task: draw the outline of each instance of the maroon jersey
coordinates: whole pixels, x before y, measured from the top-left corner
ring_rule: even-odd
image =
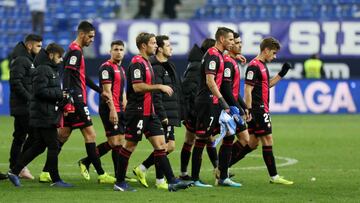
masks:
[[[255,112],[263,108],[264,112],[269,112],[269,72],[267,67],[265,63],[255,58],[249,64],[246,71],[246,78],[245,83],[254,87],[252,91],[252,108]]]
[[[80,46],[74,41],[69,46],[69,48],[64,58],[64,66],[63,87],[64,90],[69,92],[73,97],[75,102],[82,102],[86,104],[87,99],[86,94],[86,83],[85,68],[85,64],[82,50]]]
[[[215,81],[218,88],[219,89],[220,89],[223,77],[224,67],[224,60],[222,54],[219,50],[214,47],[213,47],[209,49],[208,50],[202,59],[201,68],[201,81],[198,95],[198,99],[200,99],[200,101],[208,101],[210,97],[211,99],[213,104],[218,104],[218,98],[213,95],[208,87],[206,83],[206,76],[207,74],[211,74],[215,75]]]
[[[141,93],[136,93],[131,85],[138,83],[145,83],[149,85],[154,84],[154,75],[152,67],[149,61],[144,58],[140,55],[137,55],[132,58],[131,63],[129,66],[127,74],[126,73],[127,79],[127,84],[128,88],[127,95],[128,101],[126,111],[129,112],[133,112],[142,114],[144,116],[149,116],[154,113],[153,97],[151,92]]]
[[[100,84],[111,84],[112,97],[115,108],[117,112],[125,111],[122,105],[123,100],[122,96],[125,90],[126,78],[125,73],[122,67],[119,67],[119,65],[114,63],[109,60],[108,60],[100,66],[99,73],[99,80]],[[107,104],[105,100],[100,96],[100,99],[99,112],[104,111],[109,111],[108,105]]]

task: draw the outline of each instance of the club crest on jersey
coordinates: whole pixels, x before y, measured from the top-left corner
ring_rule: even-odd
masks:
[[[231,72],[229,68],[226,68],[224,71],[224,77],[231,77]]]
[[[141,78],[141,73],[139,69],[135,69],[134,72],[134,78],[139,79],[137,78]]]
[[[249,71],[247,74],[246,78],[249,80],[252,80],[254,76],[254,72],[253,71]]]
[[[75,65],[77,61],[77,57],[75,56],[71,56],[70,59],[69,64],[71,65]]]
[[[209,66],[209,70],[216,70],[216,62],[214,61],[210,61]]]
[[[109,74],[107,70],[103,70],[102,73],[102,79],[109,79]]]

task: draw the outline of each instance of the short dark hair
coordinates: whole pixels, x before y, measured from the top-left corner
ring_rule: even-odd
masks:
[[[214,39],[210,38],[206,38],[202,43],[201,45],[201,49],[203,52],[204,53],[210,48],[214,46],[216,42]]]
[[[141,32],[143,33],[138,34],[138,36],[136,38],[136,45],[138,49],[140,49],[142,44],[144,43],[145,44],[149,44],[147,43],[151,40],[149,39],[156,36],[155,35],[151,33]]]
[[[163,47],[165,43],[164,42],[165,40],[169,40],[169,37],[165,35],[159,35],[157,36],[156,37],[156,42],[158,47],[156,51],[156,55],[158,52],[158,50],[161,46],[161,48]]]
[[[116,41],[112,41],[111,44],[111,48],[115,45],[124,46],[124,42],[121,40],[114,40]]]
[[[35,34],[28,34],[25,38],[25,43],[33,41],[39,42],[43,41],[43,40],[42,36]]]
[[[271,50],[278,50],[276,51],[280,50],[281,47],[279,41],[276,39],[272,37],[268,37],[263,39],[260,45],[260,51],[266,50],[264,49],[267,48]]]
[[[90,22],[86,21],[81,21],[78,26],[77,31],[79,32],[83,32],[88,33],[92,31],[95,31],[95,28]]]
[[[225,36],[224,37],[229,33],[233,33],[235,32],[231,29],[224,27],[219,27],[216,32],[215,37],[216,41],[219,41],[221,36]]]
[[[63,55],[65,51],[64,50],[61,46],[55,43],[50,43],[50,45],[49,43],[45,49],[48,54],[53,53],[53,54],[57,53],[61,56]]]
[[[239,33],[235,32],[232,34],[234,35],[234,39],[239,38],[240,37]]]

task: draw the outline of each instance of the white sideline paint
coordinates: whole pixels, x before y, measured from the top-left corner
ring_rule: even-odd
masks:
[[[297,160],[293,158],[277,156],[275,156],[275,159],[278,160],[285,160],[285,162],[283,163],[277,163],[277,168],[293,165],[299,162]],[[266,165],[264,164],[262,166],[258,166],[238,167],[233,167],[232,166],[231,171],[244,170],[255,170],[266,169]],[[77,163],[73,163],[75,164],[61,164],[62,167],[74,167],[78,168]],[[260,155],[249,155],[245,157],[262,158],[262,156]],[[79,175],[79,173],[62,173],[60,174],[69,175]],[[8,166],[8,163],[0,163],[0,166]],[[209,169],[205,169],[201,171],[213,171],[213,168]],[[155,173],[154,170],[149,170],[148,173]],[[174,171],[178,171],[181,169],[177,168],[173,168]],[[30,165],[40,166],[40,164],[31,164],[30,162]],[[149,151],[150,153],[150,150],[135,150],[138,151]],[[109,164],[109,168],[111,166],[112,168],[111,164]],[[106,164],[102,164],[105,169],[104,165]],[[41,167],[43,166],[42,164]]]

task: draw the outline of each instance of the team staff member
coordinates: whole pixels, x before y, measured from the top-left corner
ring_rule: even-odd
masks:
[[[283,65],[281,70],[277,75],[272,78],[269,77],[269,72],[266,63],[268,63],[275,59],[277,53],[280,49],[280,43],[275,39],[271,37],[262,40],[260,47],[260,54],[250,62],[246,71],[245,86],[245,102],[251,113],[252,120],[249,122],[248,129],[250,136],[249,146],[254,150],[261,141],[262,147],[263,158],[268,170],[270,177],[270,183],[289,185],[293,184],[293,181],[289,181],[278,175],[272,148],[273,144],[272,133],[272,127],[269,108],[269,89],[277,84],[286,74],[290,68],[290,64],[286,63]]]
[[[229,113],[229,105],[228,105],[220,92],[220,88],[222,83],[224,68],[223,52],[226,50],[230,50],[234,42],[233,30],[225,27],[219,27],[215,35],[216,42],[214,47],[208,49],[202,61],[201,68],[201,81],[199,91],[195,101],[195,106],[197,110],[196,125],[196,139],[192,157],[192,174],[191,176],[195,186],[202,187],[212,187],[212,185],[206,184],[201,181],[199,177],[202,159],[202,153],[205,146],[211,136],[218,134],[220,129],[218,121],[220,114],[222,108]],[[225,137],[222,145],[228,145],[232,144],[233,139]],[[219,156],[219,163],[226,163],[220,160],[224,158]]]
[[[32,126],[34,131],[34,139],[30,148],[25,151],[22,156],[18,159],[16,164],[8,174],[10,181],[16,186],[21,186],[21,185],[18,175],[22,168],[47,149],[47,159],[50,164],[49,172],[53,182],[52,186],[61,187],[70,187],[73,185],[63,182],[61,179],[58,172],[58,150],[59,148],[57,138],[57,126],[59,122],[60,116],[59,108],[58,104],[63,100],[63,93],[61,89],[59,76],[58,65],[62,60],[62,56],[64,52],[63,48],[55,43],[51,43],[46,48],[46,50],[41,50],[34,60],[34,64],[36,68],[33,73],[33,80],[32,78],[33,89],[30,106],[30,126]]]
[[[59,136],[60,148],[66,141],[71,134],[72,130],[79,128],[84,137],[86,150],[88,156],[95,168],[98,174],[98,183],[114,183],[115,179],[106,173],[102,168],[100,159],[96,152],[96,146],[95,141],[96,135],[87,105],[86,85],[98,92],[103,96],[108,99],[110,96],[100,88],[93,83],[93,81],[86,77],[85,62],[83,54],[83,47],[87,47],[94,41],[95,33],[95,29],[92,24],[86,21],[81,21],[77,30],[77,38],[69,45],[69,49],[64,58],[64,65],[63,88],[65,92],[73,97],[74,101],[75,113],[70,113],[64,112],[64,127],[59,129]],[[88,171],[81,170],[81,173],[86,180],[89,180]],[[49,163],[46,163],[43,171],[48,172]]]
[[[182,98],[183,96],[182,105],[183,123],[186,128],[185,135],[185,139],[181,151],[180,160],[181,158],[181,173],[179,177],[183,180],[191,180],[191,178],[188,174],[187,169],[188,164],[190,159],[192,147],[194,145],[196,137],[195,131],[196,119],[195,98],[198,92],[200,84],[201,65],[201,61],[203,57],[207,50],[215,45],[215,40],[210,38],[206,38],[202,43],[200,48],[196,43],[190,51],[188,58],[189,63],[184,73],[184,77],[182,83]],[[209,140],[207,144],[207,152],[211,162],[214,168],[216,168],[218,164],[218,160],[217,156],[216,147],[213,146],[212,140]]]
[[[109,93],[110,97],[108,101],[100,96],[99,114],[103,124],[107,141],[100,144],[95,148],[100,158],[112,149],[112,158],[114,166],[115,173],[117,171],[118,153],[123,142],[124,142],[125,124],[124,112],[127,104],[125,84],[126,84],[126,76],[123,68],[121,64],[124,57],[125,49],[123,41],[117,40],[112,42],[110,52],[111,58],[102,64],[99,69],[99,80],[103,91]],[[79,163],[82,171],[88,172],[91,161],[89,157],[80,160]],[[130,181],[137,181],[134,179],[127,179]]]
[[[179,181],[175,178],[169,161],[166,154],[166,144],[164,135],[159,118],[155,114],[154,109],[152,92],[157,91],[163,92],[171,96],[173,92],[172,88],[166,85],[158,84],[154,84],[154,76],[152,67],[149,61],[149,57],[155,53],[157,47],[155,35],[147,33],[140,33],[136,38],[136,44],[140,53],[132,58],[131,63],[126,74],[128,83],[127,84],[128,90],[127,92],[128,102],[125,115],[126,121],[126,130],[125,134],[126,142],[124,146],[120,151],[118,170],[116,174],[117,176],[117,181],[114,187],[114,191],[136,191],[129,186],[125,180],[125,176],[129,159],[133,151],[135,150],[138,143],[142,138],[143,132],[154,148],[154,158],[155,166],[165,174],[168,182],[168,191],[174,191],[187,188],[189,185]]]
[[[33,61],[36,54],[38,54],[42,46],[42,37],[35,34],[30,34],[25,37],[24,42],[19,42],[14,49],[10,61],[10,112],[14,119],[14,124],[13,141],[10,150],[10,164],[9,168],[13,168],[21,152],[22,146],[24,150],[28,149],[31,144],[31,137],[32,133],[29,124],[29,108],[32,88],[31,79],[31,75],[34,69]],[[27,168],[25,168],[20,175],[25,178],[33,179],[34,178],[30,173]],[[29,138],[27,142],[24,141],[28,136]]]
[[[172,56],[172,47],[168,36],[160,35],[156,37],[157,46],[156,55],[150,58],[150,61],[154,71],[155,83],[170,86],[174,91],[171,96],[161,92],[154,92],[154,101],[155,113],[158,115],[163,127],[164,131],[168,154],[174,151],[175,147],[175,140],[174,127],[180,127],[180,115],[181,117],[180,106],[181,95],[180,79],[177,74],[175,65],[168,59]],[[148,187],[146,180],[146,172],[148,168],[154,164],[154,156],[153,152],[142,164],[134,168],[133,172],[136,174],[142,184],[146,187]],[[162,171],[156,169],[156,187],[160,189],[168,189],[168,186],[164,179]]]

